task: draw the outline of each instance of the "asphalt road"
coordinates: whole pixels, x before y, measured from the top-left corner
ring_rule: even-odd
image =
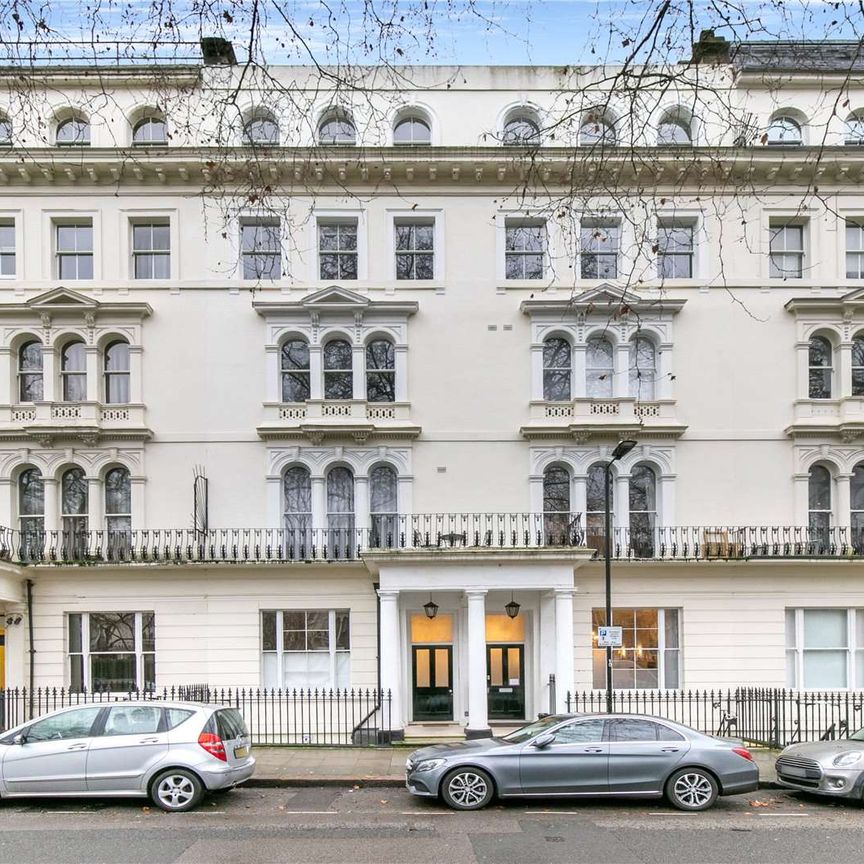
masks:
[[[864,808],[856,803],[823,802],[805,795],[767,791],[720,800],[714,810],[701,814],[681,814],[658,802],[508,802],[477,813],[452,813],[439,804],[411,798],[401,790],[317,788],[296,789],[240,789],[207,801],[197,812],[168,815],[137,802],[72,801],[3,802],[0,806],[0,864],[39,862],[159,862],[278,864],[476,864],[588,864],[654,864],[719,864],[860,861],[864,842]]]

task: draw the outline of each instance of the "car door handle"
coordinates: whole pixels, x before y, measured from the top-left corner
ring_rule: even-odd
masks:
[[[88,745],[87,743],[78,743],[67,746],[67,750],[77,750],[86,749]]]
[[[584,752],[589,753],[601,753],[605,752],[603,748],[595,747],[589,747],[591,748],[586,748],[585,747]]]
[[[678,752],[680,748],[676,747],[663,747],[665,748],[661,748],[661,752],[668,753],[673,753]]]
[[[141,739],[138,743],[156,743],[160,740],[159,739],[158,737],[151,737],[147,738]]]

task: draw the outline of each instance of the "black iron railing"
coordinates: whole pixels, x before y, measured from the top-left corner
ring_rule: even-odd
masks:
[[[741,739],[749,743],[773,747],[783,747],[796,742],[846,737],[864,726],[864,691],[803,691],[778,688],[755,688],[743,687],[723,690],[626,690],[613,692],[613,711],[618,712],[651,715],[676,721],[708,734]],[[567,694],[567,710],[579,713],[603,713],[606,709],[606,691],[585,691]]]
[[[26,564],[55,563],[97,564],[138,563],[210,563],[352,561],[373,550],[540,549],[587,547],[599,558],[606,552],[606,538],[601,528],[582,529],[581,514],[468,513],[373,516],[371,528],[232,529],[162,529],[73,531],[0,528],[0,558]],[[615,560],[755,560],[769,558],[821,558],[854,559],[864,557],[864,531],[847,527],[815,528],[788,526],[681,526],[630,529],[616,528],[612,530],[610,552]]]
[[[392,736],[390,691],[371,689],[280,689],[215,687],[197,684],[152,690],[123,692],[73,691],[61,688],[41,688],[30,691],[25,688],[0,689],[0,727],[4,730],[56,709],[78,705],[124,701],[132,699],[185,701],[234,707],[244,716],[253,744],[286,745],[365,745],[390,744]]]

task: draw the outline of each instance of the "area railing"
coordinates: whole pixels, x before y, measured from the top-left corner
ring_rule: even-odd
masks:
[[[846,691],[806,691],[781,688],[740,687],[714,690],[622,690],[613,692],[613,710],[617,712],[649,715],[676,721],[705,733],[725,737],[739,738],[749,743],[772,747],[783,747],[796,742],[845,738],[864,726],[864,690]],[[606,709],[606,691],[585,691],[566,694],[567,711],[582,713],[603,713]]]
[[[309,527],[301,517],[289,517],[288,527],[276,529],[156,529],[80,530],[80,524],[67,530],[42,530],[31,516],[26,530],[0,528],[0,559],[25,564],[211,563],[353,561],[370,552],[386,550],[539,549],[586,548],[602,559],[606,549],[606,534],[592,523],[584,530],[580,513],[494,513],[373,514],[367,527],[358,527],[350,514],[337,514],[335,527]],[[610,555],[616,560],[748,560],[790,558],[830,558],[851,560],[864,557],[864,529],[846,527],[814,528],[795,526],[657,526],[640,515],[644,527],[616,528],[611,532]]]
[[[8,688],[0,691],[0,729],[9,729],[54,710],[78,705],[107,704],[132,700],[158,701],[162,700],[195,702],[236,708],[243,715],[253,744],[334,746],[390,744],[392,736],[390,691],[373,689],[283,689],[218,687],[194,684],[153,690],[97,691],[77,691],[60,688]]]

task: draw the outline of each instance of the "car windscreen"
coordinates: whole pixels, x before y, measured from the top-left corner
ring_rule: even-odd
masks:
[[[504,741],[515,744],[522,743],[561,723],[565,718],[558,715],[550,715],[514,731],[502,737]]]
[[[217,726],[220,737],[224,740],[233,740],[239,738],[248,736],[248,731],[241,714],[235,709],[222,709],[216,712],[216,716]]]
[[[849,736],[851,740],[860,741],[864,741],[864,728],[857,731]]]

